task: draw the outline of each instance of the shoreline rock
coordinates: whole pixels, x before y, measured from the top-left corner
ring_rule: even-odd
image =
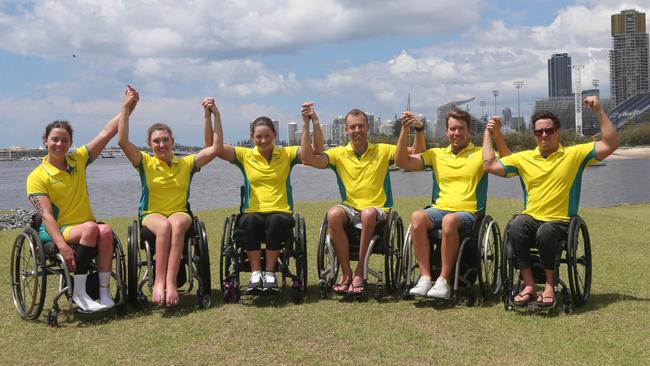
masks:
[[[30,225],[32,217],[36,212],[32,209],[16,208],[12,213],[8,214],[0,214],[0,231],[26,227]]]

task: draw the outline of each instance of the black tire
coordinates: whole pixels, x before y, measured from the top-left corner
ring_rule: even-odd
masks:
[[[585,303],[588,299],[590,294],[592,271],[591,246],[589,232],[586,224],[578,215],[571,220],[568,232],[567,251],[567,265],[571,298],[575,306],[579,306]]]
[[[499,226],[493,218],[488,215],[482,221],[479,230],[477,246],[477,251],[479,259],[480,270],[478,276],[481,293],[484,299],[498,295],[501,290],[500,272],[501,258],[501,234]]]
[[[307,290],[308,280],[308,271],[306,233],[305,221],[297,214],[295,217],[295,246],[294,251],[296,256],[295,260],[296,264],[296,273],[301,283],[301,288],[303,295],[303,297]]]
[[[127,287],[128,300],[133,306],[138,306],[138,297],[139,293],[138,288],[138,283],[140,279],[141,273],[139,246],[140,236],[138,221],[134,221],[128,228],[127,247],[128,253],[127,260],[128,264]]]
[[[509,242],[506,228],[506,232],[504,236],[501,257],[501,278],[503,289],[503,294],[504,306],[506,311],[513,309],[513,302],[515,295],[520,292],[520,276],[515,264],[515,260],[514,249]]]
[[[195,251],[199,255],[198,264],[198,274],[201,280],[201,284],[199,291],[202,296],[211,296],[211,288],[212,290],[209,251],[207,232],[204,223],[197,218],[195,218],[195,230],[197,241],[197,247]],[[199,303],[202,303],[201,298]]]
[[[121,242],[118,236],[113,231],[113,257],[111,275],[111,283],[108,288],[114,290],[111,294],[113,300],[117,306],[118,313],[124,313],[125,311],[127,286],[126,281],[126,269],[125,256]]]
[[[320,292],[321,298],[329,298],[332,294],[332,288],[337,280],[339,267],[337,265],[335,256],[329,252],[326,241],[328,229],[327,216],[325,216],[320,228],[318,245],[317,250],[317,275],[322,289]],[[324,271],[332,267],[333,264],[335,268],[334,273],[330,273],[326,275],[322,275]],[[333,259],[334,263],[331,263]]]
[[[45,260],[43,246],[36,231],[31,227],[25,229],[15,240],[12,248],[10,272],[10,279],[14,304],[21,318],[28,320],[37,320],[41,313],[44,305],[46,293],[46,284],[47,276],[44,268]]]
[[[419,278],[419,275],[416,275],[416,268],[419,270],[412,245],[412,240],[410,234],[410,226],[407,230],[402,248],[400,260],[400,290],[403,299],[412,299],[413,297],[409,292],[410,290],[415,284]]]
[[[231,239],[231,234],[232,216],[228,216],[224,222],[222,229],[221,241],[220,252],[220,283],[221,291],[225,293],[224,282],[226,278],[225,269],[226,263],[225,265],[226,254],[227,248],[230,247]]]
[[[233,214],[226,219],[223,226],[222,239],[220,250],[220,283],[221,289],[224,294],[224,298],[225,302],[238,303],[240,295],[238,286],[239,281],[239,276],[237,250],[232,239],[234,227],[236,220],[236,215]],[[226,280],[229,284],[230,288],[226,288]]]
[[[384,266],[386,292],[391,293],[397,289],[400,282],[401,250],[404,237],[403,223],[397,211],[391,210],[388,215],[384,228],[383,237],[385,251],[384,256],[385,261]]]

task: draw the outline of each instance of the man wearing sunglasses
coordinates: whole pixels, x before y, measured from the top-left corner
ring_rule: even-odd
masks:
[[[582,173],[586,167],[611,155],[618,147],[616,129],[606,114],[597,97],[589,96],[584,99],[585,105],[597,115],[600,124],[601,140],[568,147],[563,147],[559,142],[560,121],[552,112],[537,112],[531,118],[537,149],[519,152],[499,159],[494,157],[491,133],[495,121],[490,121],[484,135],[483,152],[483,163],[485,171],[503,177],[520,176],[525,198],[525,208],[522,214],[516,216],[509,225],[507,234],[512,242],[518,265],[525,287],[514,299],[515,305],[525,305],[536,300],[540,307],[555,306],[554,278],[553,274],[556,253],[560,250],[560,242],[566,238],[570,219],[577,214],[580,195]],[[544,290],[538,298],[536,292],[529,249],[533,244],[539,249],[546,278]]]

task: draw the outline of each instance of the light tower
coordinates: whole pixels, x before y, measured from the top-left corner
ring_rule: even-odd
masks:
[[[572,65],[573,79],[573,88],[575,108],[575,130],[577,135],[582,136],[582,100],[581,77],[581,72],[584,67],[583,65]]]
[[[517,92],[517,109],[518,123],[522,123],[522,127],[525,128],[523,121],[521,121],[520,106],[520,97],[519,99],[520,94],[519,93],[524,84],[524,81],[519,80],[513,82],[513,86],[516,88]]]
[[[498,90],[494,90],[492,91],[494,98],[494,103],[495,117],[497,114],[497,96],[499,95],[499,91]]]
[[[485,116],[484,108],[487,104],[487,101],[482,100],[482,101],[479,102],[479,103],[481,107],[481,118],[484,118]]]

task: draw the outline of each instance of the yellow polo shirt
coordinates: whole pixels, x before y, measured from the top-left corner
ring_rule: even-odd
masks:
[[[485,208],[487,196],[488,179],[483,169],[482,154],[482,148],[470,143],[456,155],[449,146],[445,148],[434,148],[424,151],[420,156],[424,166],[432,170],[433,185],[432,194],[432,207],[447,211],[466,211],[474,213]]]
[[[559,146],[558,150],[546,158],[541,155],[538,148],[514,154],[498,159],[506,171],[506,177],[519,176],[524,190],[525,208],[523,212],[540,221],[569,221],[571,217],[577,215],[580,198],[581,180],[584,169],[598,161],[595,152],[596,143],[592,142],[568,147]]]
[[[329,160],[329,167],[335,171],[340,192],[343,203],[359,211],[369,207],[374,207],[387,209],[393,207],[393,199],[389,171],[389,167],[394,163],[395,145],[385,144],[376,144],[368,143],[367,149],[361,157],[357,157],[351,144],[349,144],[324,151]]]
[[[193,175],[200,170],[195,168],[195,154],[188,155],[181,158],[174,156],[170,165],[156,157],[142,151],[141,154],[142,158],[140,163],[135,167],[139,174],[141,182],[142,192],[139,208],[141,217],[151,213],[158,213],[168,217],[172,214],[178,212],[188,212],[189,208],[190,185]]]
[[[86,168],[92,161],[86,144],[65,156],[68,167],[67,171],[60,170],[49,163],[46,155],[41,164],[32,171],[27,178],[26,186],[28,196],[37,196],[41,195],[48,196],[52,206],[54,217],[59,227],[74,226],[89,221],[95,221],[88,196],[86,180]]]
[[[298,153],[299,146],[285,147],[274,146],[270,162],[256,148],[234,147],[236,158],[231,162],[239,167],[244,177],[245,196],[242,211],[246,213],[257,212],[263,213],[274,212],[281,212],[292,213],[293,207],[292,189],[290,179],[291,168],[301,162]]]

